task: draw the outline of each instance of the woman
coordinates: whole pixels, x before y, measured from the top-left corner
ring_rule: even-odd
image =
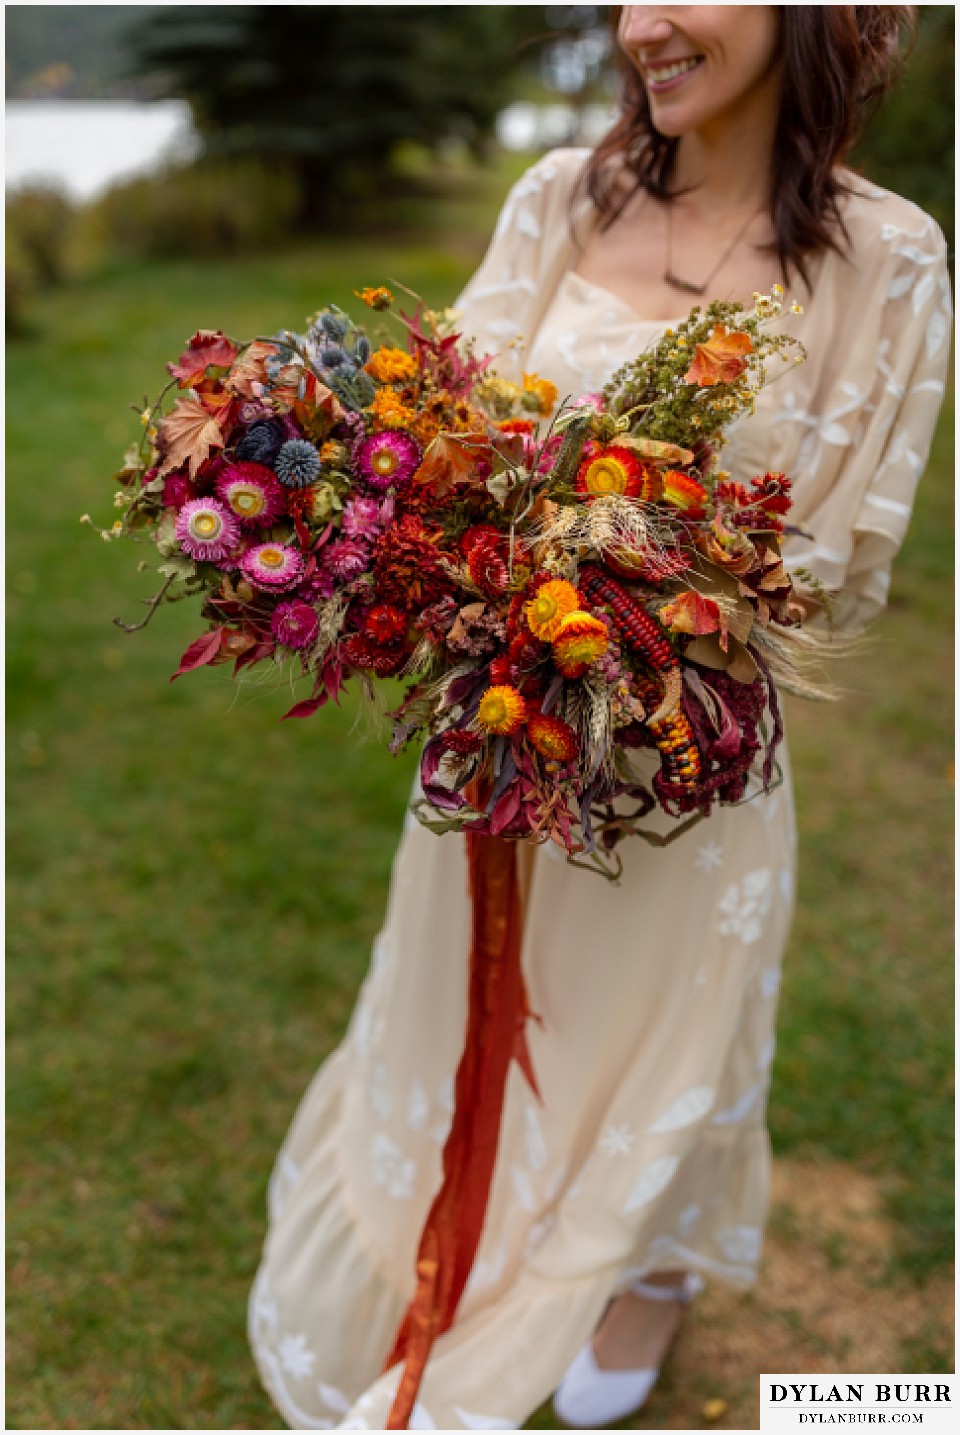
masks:
[[[907,7],[625,7],[618,32],[627,71],[622,119],[594,154],[559,150],[536,164],[512,190],[486,258],[460,300],[464,328],[505,367],[539,372],[568,394],[596,388],[705,293],[745,299],[781,280],[800,292],[805,312],[790,322],[810,359],[767,390],[724,454],[734,478],[781,469],[795,478],[796,518],[813,536],[787,544],[788,561],[835,592],[840,626],[855,631],[880,610],[942,397],[949,305],[942,236],[918,208],[841,170],[864,100],[890,73]],[[768,1147],[763,1114],[772,1056],[775,995],[795,884],[790,775],[779,792],[717,813],[664,851],[625,843],[623,883],[614,889],[540,848],[525,849],[524,966],[530,1001],[544,1024],[530,1033],[544,1104],[539,1108],[515,1072],[508,1086],[497,1168],[478,1258],[455,1324],[433,1347],[413,1424],[425,1428],[516,1428],[556,1386],[561,1417],[593,1428],[643,1402],[698,1277],[747,1289],[756,1277],[767,1196]],[[418,1237],[437,1184],[463,1030],[469,921],[463,839],[433,836],[410,820],[396,861],[387,915],[348,1035],[306,1092],[271,1181],[271,1229],[251,1305],[251,1339],[268,1390],[294,1427],[384,1428],[398,1373],[379,1374],[412,1290]]]

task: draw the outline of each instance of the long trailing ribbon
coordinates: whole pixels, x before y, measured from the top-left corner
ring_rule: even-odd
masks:
[[[385,1429],[407,1429],[434,1340],[451,1326],[479,1246],[496,1158],[507,1077],[511,1060],[516,1059],[537,1098],[541,1099],[526,1039],[526,1021],[530,1015],[521,967],[521,900],[516,842],[468,831],[466,837],[472,917],[466,1037],[456,1076],[453,1121],[442,1152],[442,1181],[423,1228],[416,1261],[417,1285],[383,1370],[402,1360],[404,1368]]]

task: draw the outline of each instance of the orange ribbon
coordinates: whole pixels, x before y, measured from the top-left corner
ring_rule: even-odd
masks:
[[[402,1360],[404,1368],[385,1429],[407,1429],[432,1346],[436,1338],[451,1326],[479,1246],[496,1157],[507,1076],[511,1060],[516,1059],[536,1095],[540,1097],[527,1044],[525,1023],[530,1014],[521,970],[521,906],[516,842],[468,832],[466,836],[472,916],[467,1026],[464,1046],[456,1076],[453,1121],[443,1149],[442,1182],[423,1227],[416,1264],[417,1284],[384,1370]]]

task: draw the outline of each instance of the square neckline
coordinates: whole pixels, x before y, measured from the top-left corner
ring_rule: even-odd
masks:
[[[599,296],[619,306],[630,318],[632,322],[652,328],[664,329],[685,322],[690,310],[683,314],[662,319],[651,319],[640,315],[628,301],[614,291],[585,278],[572,266],[565,273],[564,282],[573,281],[575,286],[583,293],[588,290],[591,295]]]

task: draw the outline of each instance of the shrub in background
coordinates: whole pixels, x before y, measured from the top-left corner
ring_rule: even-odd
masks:
[[[6,202],[5,296],[6,302],[5,325],[7,334],[14,338],[30,331],[30,306],[34,294],[63,283],[76,271],[77,212],[65,193],[55,186],[35,184],[10,192]]]
[[[270,168],[255,159],[230,160],[201,160],[188,167],[170,168],[155,177],[138,178],[112,187],[87,212],[84,222],[89,245],[110,256],[143,258],[218,257],[256,251],[291,237],[299,196],[291,172],[278,165]]]

